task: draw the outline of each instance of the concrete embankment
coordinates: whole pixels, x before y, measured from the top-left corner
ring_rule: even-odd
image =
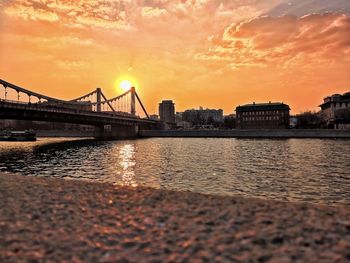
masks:
[[[169,130],[165,131],[153,130],[143,130],[139,132],[139,136],[143,138],[156,137],[184,137],[225,138],[343,138],[350,139],[350,130],[298,130],[294,129],[276,130],[240,130],[235,130]]]
[[[288,203],[239,197],[226,197],[210,196],[186,192],[177,192],[143,188],[125,187],[89,182],[49,178],[27,177],[15,175],[0,175],[0,262],[277,262],[350,262],[350,209],[346,206],[332,207],[298,203]]]
[[[36,133],[37,137],[82,137],[80,138],[94,137],[95,133],[92,131],[74,131],[56,130],[37,130]]]

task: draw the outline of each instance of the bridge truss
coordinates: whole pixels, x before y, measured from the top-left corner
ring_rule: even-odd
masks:
[[[133,87],[128,91],[120,95],[110,99],[106,97],[100,88],[78,98],[68,101],[50,97],[39,93],[35,92],[29,90],[8,82],[4,80],[0,79],[0,101],[20,104],[35,105],[39,107],[48,108],[55,107],[65,109],[74,109],[89,112],[88,111],[109,115],[134,117],[138,118],[136,110],[137,105],[141,106],[141,111],[149,120],[149,116],[143,104],[134,87]]]

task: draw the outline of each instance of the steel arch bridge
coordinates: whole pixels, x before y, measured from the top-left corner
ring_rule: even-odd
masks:
[[[117,138],[132,137],[136,137],[139,128],[154,128],[158,122],[150,120],[147,112],[143,104],[134,87],[128,91],[116,97],[109,99],[105,96],[100,88],[80,97],[68,101],[52,97],[32,91],[0,79],[0,119],[32,120],[39,121],[61,122],[92,125],[96,127],[96,137],[113,137]],[[141,107],[142,111],[146,117],[142,118],[136,115],[136,103]]]

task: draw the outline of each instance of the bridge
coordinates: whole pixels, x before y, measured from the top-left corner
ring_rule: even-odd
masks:
[[[134,87],[128,91],[116,97],[109,99],[106,97],[100,88],[78,98],[70,100],[64,100],[50,97],[24,88],[0,79],[0,119],[30,120],[39,121],[60,122],[91,125],[95,127],[95,137],[100,138],[132,138],[136,137],[140,129],[149,129],[157,127],[157,122],[150,119],[148,114],[143,104]],[[136,106],[141,106],[141,112],[146,116],[142,118],[136,114]]]

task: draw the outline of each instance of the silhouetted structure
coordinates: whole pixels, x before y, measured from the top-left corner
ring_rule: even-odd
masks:
[[[315,112],[307,111],[309,112],[304,112],[295,116],[297,117],[297,121],[296,128],[301,129],[316,129],[321,127],[322,122],[319,114]]]
[[[172,100],[163,100],[159,105],[159,112],[160,120],[164,122],[174,124],[175,122],[175,105]]]
[[[236,107],[236,120],[237,128],[242,129],[283,129],[289,127],[289,115],[290,107],[283,103],[254,103]]]
[[[36,121],[47,122],[59,122],[94,126],[94,136],[100,138],[132,138],[136,137],[139,129],[149,128],[157,125],[156,121],[149,120],[149,117],[139,97],[134,88],[118,96],[108,100],[99,88],[78,98],[68,101],[50,97],[46,95],[37,93],[0,79],[0,119]],[[136,115],[135,108],[136,98],[138,102],[147,118],[143,119]]]
[[[224,116],[223,124],[223,128],[228,129],[232,129],[236,128],[236,115],[234,114],[229,114],[231,115]]]
[[[346,114],[346,109],[350,109],[350,92],[348,92],[342,95],[338,94],[336,94],[324,98],[324,103],[320,105],[321,109],[320,115],[321,115],[322,120],[328,128],[329,127],[333,127],[337,122],[341,122],[344,121],[344,111]]]
[[[223,122],[223,110],[221,109],[215,110],[217,109],[203,109],[201,106],[198,110],[196,109],[187,110],[183,112],[182,116],[182,120],[197,125],[199,124],[202,125],[218,124]]]
[[[153,114],[149,116],[151,121],[152,120],[158,121],[159,120],[159,116],[157,114]]]

